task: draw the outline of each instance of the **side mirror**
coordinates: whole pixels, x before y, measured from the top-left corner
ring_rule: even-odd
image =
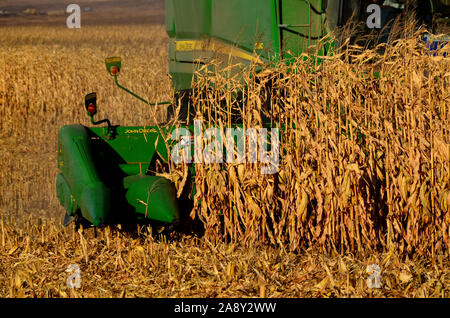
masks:
[[[110,119],[105,119],[97,121],[94,121],[93,117],[97,112],[97,103],[96,105],[97,96],[96,92],[88,93],[85,97],[85,107],[89,116],[91,120],[92,124],[97,125],[104,123],[108,124],[107,125],[107,130],[105,134],[106,138],[112,138],[114,134],[114,128],[111,124],[109,120]]]
[[[119,75],[121,67],[121,58],[119,57],[109,57],[105,59],[105,62],[107,70],[112,76],[116,76]]]
[[[94,116],[97,112],[97,106],[96,101],[97,97],[96,92],[94,92],[87,94],[85,97],[85,107],[90,117]]]

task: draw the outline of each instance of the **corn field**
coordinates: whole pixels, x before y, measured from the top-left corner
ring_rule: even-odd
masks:
[[[189,218],[203,223],[204,235],[176,233],[167,238],[138,227],[131,231],[119,226],[105,227],[95,237],[90,229],[77,231],[73,227],[65,228],[60,224],[64,211],[57,200],[55,186],[57,132],[62,125],[78,123],[90,126],[82,104],[84,94],[96,91],[99,97],[99,118],[108,117],[113,124],[150,126],[165,119],[166,111],[163,107],[152,108],[117,90],[103,63],[105,56],[122,56],[121,84],[152,101],[171,100],[173,93],[167,71],[167,39],[163,26],[133,26],[85,27],[82,31],[44,27],[3,27],[0,46],[0,297],[441,297],[449,297],[450,197],[450,142],[449,137],[450,59],[423,54],[424,47],[413,37],[396,42],[383,52],[347,45],[345,50],[316,64],[311,56],[302,56],[289,64],[279,63],[256,73],[257,66],[241,72],[242,82],[230,68],[214,74],[202,70],[193,89],[192,102],[200,120],[205,110],[215,108],[215,117],[203,118],[203,124],[224,128],[231,125],[230,111],[238,112],[243,127],[262,127],[265,119],[280,130],[280,161],[277,174],[261,175],[259,163],[196,164],[194,206]],[[81,289],[67,289],[65,268],[74,263],[80,264],[83,276]],[[383,289],[371,290],[366,287],[367,266],[375,263],[381,265]],[[171,165],[171,173],[184,177],[187,165]],[[234,97],[242,91],[239,108]],[[179,192],[186,183],[178,182]]]
[[[289,65],[282,63],[258,73],[245,71],[243,82],[229,77],[230,69],[218,74],[202,72],[193,97],[193,105],[197,111],[217,105],[226,105],[208,124],[224,128],[230,121],[230,110],[233,106],[232,96],[242,89],[244,107],[240,111],[243,127],[263,127],[262,116],[270,119],[272,127],[278,127],[282,130],[280,144],[281,161],[276,175],[262,175],[258,164],[197,165],[195,180],[197,187],[195,216],[200,217],[205,224],[207,237],[252,243],[258,241],[287,246],[291,251],[303,246],[315,246],[324,251],[355,252],[394,248],[402,253],[418,253],[424,255],[447,252],[450,246],[450,141],[449,137],[450,117],[450,61],[442,56],[423,55],[425,48],[414,37],[397,42],[381,53],[376,49],[370,50],[348,45],[344,52],[324,59],[318,66],[311,57],[302,56]]]

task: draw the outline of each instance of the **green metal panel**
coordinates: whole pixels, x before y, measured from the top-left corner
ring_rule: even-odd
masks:
[[[323,25],[322,0],[166,0],[166,25],[169,38],[169,71],[173,79],[173,84],[176,91],[190,89],[196,66],[196,60],[206,64],[211,58],[221,54],[231,56],[229,63],[240,63],[244,67],[254,61],[257,54],[264,61],[275,61],[282,57],[296,56],[303,52],[324,35]],[[281,54],[288,51],[290,54]]]
[[[255,50],[268,56],[269,52],[273,53],[274,49],[278,49],[278,37],[272,26],[277,23],[276,16],[273,11],[275,9],[273,0],[229,0],[225,1],[213,1],[212,10],[212,19],[211,36],[237,46],[251,53]]]
[[[137,169],[125,173],[130,174],[135,174],[135,172],[145,174],[156,150],[155,147],[155,143],[158,136],[158,130],[154,127],[117,127],[115,137],[109,139],[104,136],[104,127],[94,127],[89,129],[95,137],[101,138],[102,143],[106,143],[108,149],[104,149],[99,155],[100,157],[105,156],[104,160],[111,159],[118,161],[123,164],[131,164]],[[167,153],[167,149],[163,149],[165,153]]]
[[[176,205],[173,186],[170,181],[162,178],[145,175],[150,164],[157,152],[163,161],[168,159],[168,152],[163,138],[169,131],[162,130],[162,134],[157,127],[116,127],[114,135],[110,138],[106,134],[106,127],[89,128],[79,125],[64,126],[60,129],[58,141],[58,166],[61,172],[57,177],[57,194],[60,202],[72,217],[79,208],[82,216],[95,226],[107,222],[113,211],[120,213],[134,208],[135,213],[142,214],[148,218],[164,222],[175,222],[178,218],[178,211]],[[147,202],[149,207],[143,214],[143,206],[138,202]]]
[[[73,196],[76,203],[80,208],[83,216],[93,224],[98,225],[105,222],[110,209],[111,194],[109,190],[101,180],[95,166],[89,141],[90,141],[88,130],[84,127],[80,125],[71,125],[60,128],[58,146],[58,165],[64,177],[65,184],[60,184],[67,188],[59,191],[59,198],[63,206],[65,206],[69,215],[73,214],[73,207],[67,201],[67,197],[69,190]]]
[[[316,44],[317,40],[323,36],[322,27],[321,0],[278,0],[278,9],[280,14],[279,19],[279,26],[281,30],[281,48],[286,57],[291,56],[297,56],[312,46]]]
[[[175,26],[173,0],[166,0],[165,5],[165,17],[166,27],[166,31],[170,39],[171,38],[175,37]]]
[[[177,38],[198,38],[203,36],[205,37],[210,33],[211,21],[211,0],[168,0],[172,3],[172,7],[174,15],[175,27]]]
[[[176,192],[175,188],[171,182],[164,178],[156,176],[131,176],[124,179],[124,185],[128,190],[126,194],[126,199],[131,205],[135,207],[136,212],[140,214],[145,218],[156,220],[163,222],[170,223],[177,222],[179,217],[178,209],[176,203]]]
[[[77,208],[76,203],[72,194],[70,187],[64,177],[62,173],[58,173],[56,181],[56,186],[57,196],[61,204],[65,209],[67,212],[68,216],[73,216],[75,213]]]

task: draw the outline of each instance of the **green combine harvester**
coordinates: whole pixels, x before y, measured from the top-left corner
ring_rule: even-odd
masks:
[[[177,107],[168,103],[168,119],[176,114],[181,122],[185,122],[188,129],[192,130],[189,121],[188,101],[196,70],[214,58],[222,58],[225,66],[231,63],[246,67],[252,64],[263,65],[295,57],[320,45],[320,40],[348,21],[352,16],[360,21],[366,21],[368,14],[366,8],[373,1],[340,0],[166,0],[166,30],[169,37],[169,72],[172,78]],[[96,227],[110,223],[151,221],[164,224],[177,224],[180,220],[180,209],[174,184],[170,180],[152,173],[156,159],[170,160],[168,148],[172,146],[165,143],[163,136],[171,133],[174,127],[123,127],[111,124],[108,119],[94,121],[97,112],[96,93],[85,95],[85,107],[94,127],[79,125],[64,126],[60,129],[58,143],[58,165],[60,172],[57,176],[57,196],[66,213],[64,224],[68,225],[73,219],[77,225],[86,224]],[[429,25],[438,20],[447,22],[450,15],[450,0],[445,0],[421,1],[426,4],[426,10],[419,10],[421,22]],[[106,67],[118,87],[133,95],[148,105],[152,104],[120,85],[117,79],[121,69],[121,59],[117,57],[106,58]],[[381,29],[402,12],[402,3],[395,6],[381,6]],[[448,39],[431,43],[430,47],[435,49],[446,44]],[[318,49],[319,54],[329,54],[330,46],[323,45]]]

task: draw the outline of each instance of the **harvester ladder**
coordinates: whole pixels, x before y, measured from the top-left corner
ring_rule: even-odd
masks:
[[[305,35],[291,28],[295,28],[302,27],[308,28],[308,45],[311,45],[311,27],[312,23],[311,18],[311,4],[309,0],[297,0],[300,1],[305,2],[308,6],[308,23],[302,24],[289,24],[283,23],[283,18],[282,1],[284,0],[277,0],[278,2],[278,11],[279,9],[278,15],[279,23],[278,23],[280,43],[280,50],[283,55],[283,52],[282,30],[284,30],[290,32],[299,36],[303,36]]]

